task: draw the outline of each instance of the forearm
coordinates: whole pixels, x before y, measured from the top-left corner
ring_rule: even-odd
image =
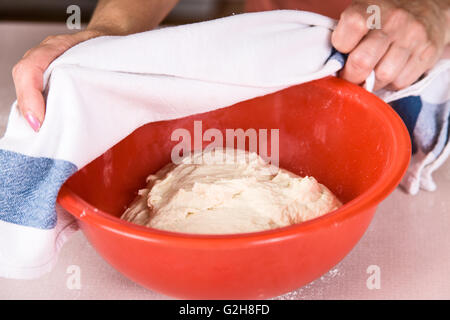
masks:
[[[431,0],[435,2],[438,8],[438,10],[440,10],[446,14],[444,16],[446,20],[446,27],[445,31],[446,37],[446,42],[445,40],[446,45],[450,45],[450,0]]]
[[[450,45],[450,0],[449,2],[446,9],[447,28],[447,30],[446,35],[447,33],[446,41],[446,45]]]
[[[135,33],[153,29],[160,23],[176,4],[179,0],[99,0],[98,4],[95,10],[87,29],[105,34],[118,35],[123,35]]]

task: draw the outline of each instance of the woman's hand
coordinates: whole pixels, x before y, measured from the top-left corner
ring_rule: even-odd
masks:
[[[45,117],[45,103],[43,95],[43,75],[50,63],[66,51],[77,44],[92,38],[104,35],[125,35],[149,30],[157,26],[176,4],[178,0],[99,0],[91,20],[86,30],[74,34],[60,35],[47,37],[40,45],[29,50],[24,56],[14,67],[12,70],[19,110],[35,131],[39,131]]]
[[[49,64],[63,53],[75,45],[83,41],[102,35],[102,32],[93,30],[86,30],[74,34],[70,34],[53,36],[49,36],[37,46],[27,51],[23,57],[13,68],[12,73],[15,86],[19,110],[29,123],[33,130],[38,131],[44,119],[45,111],[45,104],[43,94],[43,75]]]
[[[338,51],[349,54],[348,61],[341,73],[341,77],[353,83],[360,84],[364,82],[371,72],[375,70],[376,79],[375,90],[388,86],[392,89],[397,90],[402,89],[412,84],[438,61],[446,45],[450,43],[449,18],[450,0],[356,0],[342,14],[337,27],[332,35],[332,44]],[[368,7],[375,4],[381,8],[381,29],[369,29],[367,22],[370,15],[367,11]]]

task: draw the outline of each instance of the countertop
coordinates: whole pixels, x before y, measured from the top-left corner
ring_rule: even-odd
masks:
[[[450,299],[450,161],[449,161],[434,174],[439,189],[432,193],[422,192],[415,196],[408,195],[398,188],[380,205],[372,223],[363,238],[344,260],[325,275],[304,287],[276,299]],[[165,299],[169,298],[139,286],[126,278],[107,264],[90,245],[81,232],[77,232],[64,246],[55,269],[50,273],[36,280],[20,280],[0,279],[0,299]],[[11,75],[11,68],[29,48],[37,44],[48,35],[67,32],[65,25],[60,24],[0,22],[0,137],[4,132],[11,103],[16,99]],[[371,274],[372,266],[379,270],[380,280],[380,287],[369,289],[367,281]],[[73,267],[80,271],[80,289],[69,285]]]

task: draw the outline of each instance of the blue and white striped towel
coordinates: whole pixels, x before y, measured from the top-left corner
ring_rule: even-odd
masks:
[[[56,261],[58,250],[68,235],[77,228],[71,216],[55,203],[60,186],[69,176],[104,152],[139,127],[149,122],[178,118],[231,105],[238,102],[277,91],[290,86],[335,74],[344,64],[343,57],[331,49],[330,35],[336,21],[312,13],[284,10],[239,15],[207,22],[163,29],[122,37],[102,37],[85,42],[71,49],[54,62],[46,72],[44,77],[47,106],[46,117],[39,133],[34,133],[13,104],[6,133],[0,141],[0,276],[12,278],[34,278],[50,270]],[[398,93],[385,93],[388,98]]]
[[[407,192],[414,195],[421,189],[428,191],[434,191],[437,187],[433,180],[432,173],[446,161],[450,154],[450,128],[449,124],[450,118],[450,59],[439,61],[437,65],[421,80],[404,90],[397,92],[382,91],[375,93],[391,105],[403,119],[409,131],[413,145],[413,157],[409,168],[401,184]]]

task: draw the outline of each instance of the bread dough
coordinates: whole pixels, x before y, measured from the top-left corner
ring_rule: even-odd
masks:
[[[255,153],[250,153],[240,150],[227,149],[219,151],[199,153],[183,158],[179,165],[169,164],[156,173],[147,178],[148,186],[138,192],[138,196],[122,216],[123,220],[150,227],[170,231],[201,234],[227,234],[253,232],[277,228],[299,223],[321,216],[340,207],[341,203],[325,186],[319,183],[312,177],[299,177],[285,170],[276,168],[266,162]]]

